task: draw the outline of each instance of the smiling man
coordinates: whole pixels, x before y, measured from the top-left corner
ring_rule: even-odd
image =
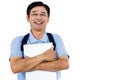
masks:
[[[34,2],[29,5],[28,4],[27,11],[27,17],[26,17],[28,22],[30,23],[30,27],[31,27],[30,31],[27,35],[23,36],[19,36],[14,38],[12,41],[11,45],[10,60],[11,69],[13,73],[18,73],[18,80],[26,80],[25,72],[28,72],[38,70],[42,70],[56,72],[57,76],[57,80],[59,80],[60,76],[60,71],[63,70],[67,69],[69,68],[69,64],[68,55],[64,46],[64,44],[61,38],[58,34],[53,34],[49,33],[49,36],[47,32],[46,33],[46,28],[48,21],[49,23],[50,10],[49,6],[40,1],[36,1],[38,2]],[[53,47],[52,47],[43,53],[32,57],[24,56],[24,52],[23,45],[26,44],[34,44],[49,43],[50,41],[53,42]],[[52,36],[52,40],[50,40],[51,38]]]

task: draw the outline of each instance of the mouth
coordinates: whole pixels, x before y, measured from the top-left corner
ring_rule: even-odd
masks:
[[[35,21],[34,23],[38,25],[40,25],[44,23],[43,21]]]

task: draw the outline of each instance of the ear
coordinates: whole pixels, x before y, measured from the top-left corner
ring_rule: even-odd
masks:
[[[49,22],[50,17],[49,15],[47,22]]]
[[[27,21],[29,22],[29,16],[26,16]]]

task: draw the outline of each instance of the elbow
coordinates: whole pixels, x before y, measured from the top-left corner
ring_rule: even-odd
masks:
[[[69,60],[67,59],[62,59],[61,58],[60,63],[61,70],[65,70],[69,69]]]
[[[14,74],[18,73],[18,69],[17,66],[11,66],[11,69]]]
[[[63,62],[63,65],[61,65],[62,69],[65,70],[69,69],[69,63],[67,62]]]
[[[69,69],[69,63],[66,67],[66,69]]]
[[[64,67],[64,69],[69,69],[69,64],[67,62]]]
[[[18,71],[16,69],[12,68],[11,69],[14,74],[16,74]]]
[[[13,70],[11,71],[15,74],[18,72]]]

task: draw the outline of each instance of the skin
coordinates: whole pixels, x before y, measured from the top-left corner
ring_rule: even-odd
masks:
[[[11,69],[13,73],[24,72],[26,72],[38,70],[52,71],[55,72],[53,71],[58,71],[62,70],[67,69],[69,68],[69,64],[68,57],[66,56],[62,56],[57,59],[56,58],[56,53],[53,49],[53,47],[49,49],[45,52],[41,54],[37,55],[33,57],[24,56],[26,57],[23,60],[21,57],[17,56],[11,57],[10,61]],[[30,15],[26,17],[28,22],[29,22],[31,27],[31,31],[35,38],[39,40],[39,38],[40,40],[45,32],[47,23],[49,22],[49,18],[47,14],[47,12],[44,7],[40,6],[36,6],[38,7],[34,7],[30,12]]]

